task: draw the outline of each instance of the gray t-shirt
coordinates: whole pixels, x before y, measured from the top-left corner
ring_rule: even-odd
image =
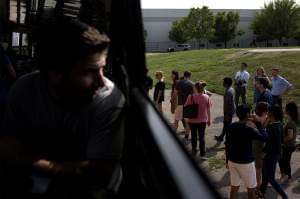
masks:
[[[224,101],[223,105],[224,115],[233,115],[235,113],[235,109],[236,109],[234,101],[235,95],[234,89],[231,86],[229,89],[228,87],[225,91],[224,97]]]
[[[120,161],[121,157],[123,141],[123,133],[120,129],[118,119],[125,103],[125,99],[120,90],[109,79],[105,78],[105,86],[98,90],[95,97],[91,103],[72,111],[68,110],[64,107],[55,102],[49,93],[49,87],[47,82],[38,71],[22,77],[16,82],[11,91],[9,98],[3,126],[0,134],[6,134],[16,136],[21,144],[20,152],[24,155],[33,159],[44,159],[58,161],[73,161],[96,160],[107,159]],[[38,173],[37,181],[42,179],[43,183],[39,182],[40,185],[47,186],[48,180],[40,178]],[[32,177],[37,177],[34,173]]]
[[[188,96],[193,93],[193,85],[192,81],[184,79],[185,80],[181,80],[177,81],[176,86],[177,93],[178,97],[178,105],[184,105],[186,101]]]

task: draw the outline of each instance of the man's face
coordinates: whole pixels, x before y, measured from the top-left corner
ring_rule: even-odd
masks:
[[[246,66],[243,64],[241,64],[241,69],[242,71],[246,69]]]
[[[272,76],[277,76],[279,71],[278,70],[274,70],[273,68],[272,72]]]
[[[76,102],[81,104],[85,104],[90,103],[95,95],[97,90],[105,85],[103,70],[106,63],[106,53],[98,53],[90,56],[85,59],[74,66],[73,70],[68,74],[66,80],[64,81],[66,86],[64,88],[68,98],[74,98],[72,99]]]

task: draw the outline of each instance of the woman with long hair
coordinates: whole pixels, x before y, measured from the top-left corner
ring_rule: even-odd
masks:
[[[296,147],[297,126],[297,123],[299,119],[299,114],[297,104],[293,102],[289,102],[286,106],[285,110],[288,117],[288,121],[285,127],[284,132],[284,140],[282,150],[282,155],[279,164],[281,172],[281,181],[284,182],[291,180],[291,161],[292,153],[295,151]]]
[[[211,118],[210,107],[211,109],[209,96],[205,93],[205,88],[207,84],[207,83],[203,81],[194,83],[194,92],[193,94],[188,96],[187,101],[186,101],[184,106],[187,106],[193,104],[198,104],[198,112],[197,117],[189,119],[189,125],[191,130],[191,134],[192,150],[193,155],[196,155],[197,151],[197,141],[199,138],[199,142],[200,154],[201,160],[208,160],[205,156],[205,132],[206,126],[210,126],[211,120]]]

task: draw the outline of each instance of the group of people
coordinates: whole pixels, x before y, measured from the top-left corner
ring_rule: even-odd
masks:
[[[211,120],[211,114],[210,112],[211,108],[210,93],[205,89],[207,85],[206,81],[201,80],[194,83],[191,80],[191,72],[185,71],[182,77],[179,77],[179,73],[176,71],[172,71],[171,75],[172,79],[172,86],[170,102],[171,104],[171,113],[174,114],[174,121],[173,126],[176,132],[181,121],[184,127],[185,141],[189,143],[189,134],[191,133],[192,154],[196,155],[199,148],[200,152],[200,157],[202,160],[206,160],[205,151],[205,132],[206,126],[210,126]],[[165,99],[165,87],[164,76],[162,71],[157,71],[155,76],[158,81],[155,85],[153,99],[156,106],[159,111],[163,112],[162,108],[162,104]],[[197,104],[197,114],[193,117],[188,116],[185,110],[189,105]],[[199,140],[199,147],[197,147],[197,143]]]
[[[287,116],[287,122],[285,127],[283,123],[284,119],[283,112],[282,98],[292,86],[286,79],[279,75],[279,70],[276,66],[272,70],[272,80],[270,80],[262,67],[258,68],[254,80],[254,113],[251,106],[246,104],[246,90],[250,75],[246,70],[247,64],[242,62],[241,70],[236,73],[235,80],[235,90],[231,87],[227,88],[224,97],[224,107],[226,107],[230,104],[232,109],[236,109],[236,113],[239,121],[232,124],[225,118],[233,111],[228,111],[224,108],[224,124],[222,135],[215,136],[216,141],[222,141],[225,135],[226,164],[230,172],[231,189],[230,196],[231,199],[238,198],[238,190],[242,180],[248,189],[248,198],[263,198],[269,182],[282,198],[289,198],[275,178],[276,166],[279,161],[281,175],[280,182],[285,183],[292,179],[291,166],[291,157],[296,148],[297,125],[299,115],[297,104],[293,102],[288,102],[285,107],[285,112]],[[227,98],[232,99],[234,90],[236,94],[234,104],[232,100],[229,104]],[[242,105],[239,105],[239,99],[240,95],[242,99]]]
[[[256,71],[253,82],[254,86],[253,111],[252,106],[247,104],[247,88],[250,78],[246,63],[242,63],[241,68],[236,74],[234,78],[226,77],[223,80],[223,85],[225,89],[223,106],[224,116],[224,125],[221,134],[214,137],[218,142],[222,142],[225,137],[226,161],[226,165],[230,172],[231,186],[232,184],[230,196],[233,199],[238,198],[238,190],[242,180],[247,187],[249,198],[263,198],[269,182],[274,188],[283,198],[287,198],[287,195],[275,179],[276,166],[279,161],[282,182],[288,182],[291,178],[291,157],[296,148],[296,142],[298,115],[298,108],[296,103],[292,102],[288,102],[285,108],[285,112],[287,116],[287,122],[285,127],[283,123],[283,111],[282,98],[292,86],[286,79],[279,75],[279,68],[273,66],[272,73],[272,79],[270,80],[263,67],[259,67]],[[189,141],[189,133],[191,133],[192,154],[197,155],[197,141],[199,141],[200,156],[202,160],[206,160],[205,153],[205,128],[211,124],[211,113],[212,104],[210,100],[209,93],[205,88],[208,84],[204,81],[198,81],[194,83],[191,80],[191,73],[186,71],[180,79],[178,71],[172,71],[171,107],[171,111],[174,115],[174,128],[177,132],[179,121],[183,124],[186,141]],[[154,101],[159,111],[162,111],[162,103],[165,99],[165,85],[163,71],[157,71],[156,76],[158,81],[155,86],[154,93]],[[191,117],[184,114],[191,104],[197,104],[197,116]],[[240,121],[232,123],[235,113]],[[242,102],[240,105],[240,97]]]

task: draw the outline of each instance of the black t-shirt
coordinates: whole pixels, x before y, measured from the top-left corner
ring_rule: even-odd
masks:
[[[266,141],[267,139],[267,135],[264,129],[260,126],[258,126],[258,130],[248,126],[244,123],[239,122],[235,122],[229,126],[228,130],[226,134],[226,140],[225,144],[226,148],[226,159],[236,163],[245,164],[250,163],[254,161],[254,157],[252,147],[252,142],[253,140],[257,140]]]
[[[156,83],[154,91],[154,101],[158,101],[159,103],[163,101],[164,101],[165,97],[164,94],[165,96],[165,83],[162,81],[160,81]],[[157,95],[159,95],[159,91],[161,91],[161,93],[160,97]],[[159,99],[157,98],[159,97]]]
[[[184,105],[187,99],[190,94],[193,94],[193,85],[192,81],[188,80],[179,80],[178,82],[177,80],[176,87],[178,98],[178,105]]]
[[[267,126],[267,131],[269,138],[269,139],[265,146],[264,151],[265,153],[266,151],[266,155],[280,155],[284,137],[284,130],[283,126],[280,122],[276,122],[271,124]]]

